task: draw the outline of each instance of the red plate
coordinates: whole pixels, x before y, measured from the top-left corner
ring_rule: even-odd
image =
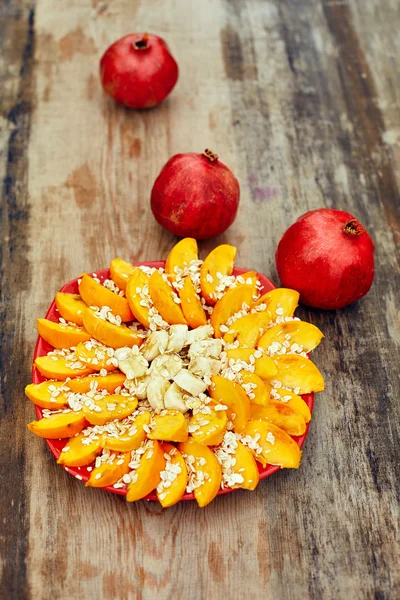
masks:
[[[85,482],[87,481],[90,475],[86,467],[62,467],[70,474]],[[34,353],[33,361],[38,357],[45,355],[53,348],[40,337],[38,337]],[[47,439],[46,441],[53,455],[58,459],[61,451],[67,441],[66,439],[54,440]],[[263,467],[258,462],[258,467],[261,480],[278,471],[281,467],[270,465]],[[78,294],[78,280],[76,279],[62,286],[60,291],[64,292]],[[258,275],[262,285],[261,292],[265,293],[275,288],[275,285],[266,277],[260,274]],[[59,314],[53,301],[45,317],[52,321],[58,322]],[[35,384],[43,382],[47,379],[41,375],[37,369],[33,366],[32,373],[32,380]],[[144,265],[157,268],[164,267],[164,261],[151,261],[149,262],[135,263],[135,266]],[[311,411],[313,410],[314,398],[314,394],[308,394],[302,396]],[[307,436],[309,428],[309,423],[303,436],[293,437],[301,449]],[[110,277],[109,268],[96,272],[97,277],[102,281]],[[126,487],[116,489],[111,486],[102,489],[105,489],[110,492],[121,495],[126,495]],[[182,500],[194,500],[194,493],[188,493],[183,496]],[[42,408],[35,406],[37,418],[42,419]],[[223,488],[217,494],[226,494],[235,490],[228,488]],[[236,268],[233,274],[238,275],[247,272],[247,270]],[[156,494],[153,492],[146,497],[147,500],[157,500]]]

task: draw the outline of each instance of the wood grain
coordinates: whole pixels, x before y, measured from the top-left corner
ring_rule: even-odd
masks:
[[[242,593],[250,599],[392,599],[400,597],[399,504],[399,324],[400,138],[399,6],[396,1],[360,0],[224,0],[145,2],[126,0],[72,0],[56,3],[46,0],[8,0],[0,5],[0,173],[3,181],[1,231],[3,246],[1,257],[1,477],[0,598],[37,600],[94,598],[121,599],[237,598]],[[321,328],[327,336],[314,358],[327,378],[327,390],[317,398],[313,421],[299,472],[281,472],[261,483],[254,493],[239,492],[218,498],[203,511],[186,502],[165,511],[151,502],[128,506],[122,498],[85,488],[56,465],[44,443],[30,435],[25,426],[35,413],[21,391],[30,378],[30,360],[36,335],[34,318],[43,315],[56,289],[82,271],[103,268],[117,255],[137,260],[165,257],[175,238],[158,227],[149,210],[150,186],[164,163],[173,153],[213,148],[239,177],[242,191],[241,207],[235,224],[220,238],[201,243],[202,254],[222,240],[239,246],[238,265],[255,268],[277,280],[273,254],[282,232],[303,212],[323,206],[342,208],[357,215],[375,238],[377,270],[373,288],[366,298],[339,313],[301,309],[301,315]],[[98,61],[106,46],[131,29],[148,30],[166,38],[180,65],[180,80],[172,95],[155,110],[132,112],[116,105],[102,94],[97,75]]]

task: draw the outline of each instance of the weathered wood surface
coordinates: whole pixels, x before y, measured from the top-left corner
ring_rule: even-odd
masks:
[[[399,184],[400,133],[399,6],[397,0],[302,0],[221,0],[148,2],[135,0],[67,0],[3,0],[0,7],[0,175],[3,182],[1,224],[1,478],[0,597],[7,599],[121,599],[236,598],[243,593],[248,599],[341,598],[400,598],[399,505],[399,263],[400,209]],[[239,263],[276,278],[273,252],[284,229],[304,211],[323,206],[343,208],[358,216],[376,239],[376,279],[370,294],[356,305],[337,313],[302,310],[327,336],[314,358],[327,377],[327,391],[319,396],[300,471],[279,473],[260,484],[254,493],[239,492],[217,499],[202,512],[189,502],[163,512],[153,503],[128,506],[122,498],[84,487],[58,468],[44,443],[28,433],[24,425],[34,416],[33,407],[23,398],[23,386],[28,383],[35,336],[35,318],[43,314],[58,287],[84,270],[105,267],[116,254],[137,260],[162,258],[175,239],[157,226],[148,208],[152,182],[168,156],[180,151],[199,151],[210,146],[239,175],[243,199],[237,221],[221,239],[239,246]],[[139,113],[121,109],[103,96],[98,83],[98,59],[109,43],[130,30],[148,30],[166,37],[180,65],[180,81],[172,96],[157,109]],[[204,253],[217,241],[200,244]]]

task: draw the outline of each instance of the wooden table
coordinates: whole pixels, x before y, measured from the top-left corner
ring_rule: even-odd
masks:
[[[3,0],[0,5],[0,172],[3,183],[1,229],[1,395],[1,599],[236,599],[379,599],[400,598],[399,507],[399,241],[400,77],[399,4],[394,0],[201,0],[140,1],[136,0]],[[167,159],[176,152],[200,151],[212,147],[239,177],[242,191],[241,209],[234,225],[221,237],[200,244],[202,256],[217,243],[228,242],[238,246],[238,264],[259,270],[275,279],[274,251],[282,233],[302,212],[323,206],[345,209],[358,216],[376,240],[376,278],[369,296],[339,313],[302,309],[301,315],[321,328],[327,337],[313,356],[326,376],[327,390],[318,397],[300,471],[280,472],[262,483],[254,493],[239,492],[216,499],[207,509],[199,510],[194,503],[183,503],[163,512],[156,503],[126,504],[123,498],[86,488],[58,467],[44,442],[27,432],[26,423],[34,417],[33,406],[24,397],[36,335],[35,318],[43,315],[57,288],[83,271],[106,267],[115,255],[135,260],[163,258],[176,239],[158,226],[148,208],[152,182]],[[133,30],[156,32],[167,39],[180,67],[180,80],[171,97],[155,110],[130,112],[106,99],[99,86],[98,63],[103,50],[118,37]]]

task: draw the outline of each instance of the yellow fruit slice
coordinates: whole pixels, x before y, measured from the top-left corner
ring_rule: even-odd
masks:
[[[211,251],[202,264],[200,272],[201,292],[203,297],[209,305],[216,305],[215,290],[221,284],[223,277],[232,275],[236,253],[236,248],[228,244],[224,244],[217,247]]]
[[[172,288],[168,282],[164,280],[160,272],[157,270],[152,273],[149,282],[149,292],[155,307],[158,311],[163,319],[169,324],[187,324],[180,305],[174,301],[174,297]]]
[[[262,379],[269,379],[276,374],[277,368],[273,360],[265,354],[251,348],[234,348],[232,349],[226,350],[226,353],[228,360],[241,361],[250,365],[254,364],[254,372]],[[262,356],[259,356],[260,352]]]
[[[126,297],[132,312],[137,320],[148,329],[150,325],[149,320],[149,306],[142,306],[147,303],[141,296],[143,289],[148,290],[149,280],[150,279],[140,268],[135,268],[127,283],[126,292]]]
[[[251,405],[251,418],[254,420],[264,420],[274,424],[284,430],[290,435],[297,436],[304,434],[306,427],[306,423],[302,415],[281,401],[277,401],[271,400],[267,406],[261,406],[254,404]]]
[[[84,366],[75,369],[71,368],[71,360],[61,356],[47,356],[36,357],[34,365],[42,375],[49,379],[62,380],[69,378],[73,378],[86,375],[93,373],[93,369],[86,366]],[[56,357],[56,361],[52,359]]]
[[[253,301],[253,295],[256,288],[251,285],[244,285],[240,284],[236,287],[228,290],[220,300],[215,304],[210,321],[214,329],[216,339],[222,337],[227,330],[223,332],[221,330],[221,326],[226,326],[231,327],[227,323],[232,316],[243,309],[243,305],[249,307]]]
[[[58,464],[73,467],[77,467],[89,465],[94,461],[102,449],[102,436],[92,434],[91,438],[82,432],[76,436],[72,437],[63,448],[57,461]]]
[[[260,312],[246,315],[236,320],[233,324],[229,326],[229,331],[224,336],[225,342],[232,343],[237,340],[241,347],[253,348],[257,347],[257,343],[263,334],[271,320],[271,315],[266,312]]]
[[[214,450],[215,453],[222,467],[223,486],[234,489],[241,488],[250,490],[254,490],[257,486],[259,481],[259,473],[257,465],[252,452],[243,444],[238,440],[232,432],[228,432],[224,438],[223,444]]]
[[[241,432],[245,426],[250,417],[250,401],[244,389],[238,384],[221,376],[213,376],[211,379],[211,385],[209,389],[209,394],[211,398],[222,405],[227,406],[227,414],[229,419],[233,424],[233,430],[236,432]]]
[[[207,324],[207,319],[206,314],[199,298],[196,292],[191,278],[188,275],[185,279],[183,287],[179,292],[183,314],[189,326],[193,329]]]
[[[127,432],[117,436],[109,434],[103,441],[103,447],[113,451],[122,452],[126,452],[135,450],[145,441],[147,434],[143,427],[149,425],[151,418],[151,414],[147,411],[143,411],[135,418]]]
[[[201,412],[197,412],[190,420],[189,425],[189,430],[193,439],[201,444],[209,446],[218,446],[222,441],[227,428],[228,417],[226,410],[219,410],[217,411],[209,404],[210,411],[207,415]]]
[[[84,364],[97,371],[104,369],[108,371],[112,371],[116,369],[116,366],[111,362],[110,357],[107,353],[108,348],[92,340],[84,343],[77,344],[75,351],[78,360]]]
[[[301,351],[309,352],[318,346],[324,334],[315,326],[309,323],[301,321],[290,321],[283,323],[274,325],[267,330],[262,336],[257,345],[260,348],[267,350],[273,343],[277,343],[281,345],[288,344],[286,353],[290,353],[293,346],[293,352],[299,351],[299,346],[302,346]]]
[[[106,487],[114,484],[126,474],[128,473],[130,469],[129,465],[131,457],[131,452],[116,454],[111,454],[110,457],[99,466],[94,468],[89,479],[85,485],[91,487]]]
[[[167,454],[171,458],[166,461],[166,465],[165,470],[161,473],[161,477],[165,472],[165,479],[161,479],[157,487],[157,496],[160,503],[164,508],[171,506],[179,502],[184,494],[187,485],[188,477],[186,464],[181,454],[177,448],[172,445],[164,442],[162,446],[165,458]]]
[[[272,319],[275,320],[278,316],[285,317],[292,317],[296,308],[297,308],[299,300],[299,294],[297,291],[286,288],[276,288],[261,296],[257,301],[252,304],[252,308],[265,304],[265,310],[272,314]]]
[[[46,319],[39,318],[37,321],[37,327],[39,335],[54,348],[60,349],[74,347],[79,343],[87,341],[90,339],[90,335],[83,329],[75,325],[70,325],[61,323],[57,323]]]
[[[277,371],[273,378],[283,383],[284,387],[293,388],[294,391],[300,395],[324,390],[324,381],[321,373],[312,361],[302,356],[293,354],[287,355],[276,355],[273,359],[277,367]]]
[[[78,413],[70,411],[65,413],[57,413],[37,421],[33,421],[27,425],[28,429],[41,438],[56,439],[69,438],[82,431],[87,425],[87,421],[81,412]]]
[[[126,498],[128,502],[136,501],[146,496],[158,486],[161,480],[160,473],[165,470],[166,462],[162,445],[156,440],[148,440],[145,444],[145,450],[139,459],[139,465],[131,474],[131,481],[128,485]]]
[[[301,454],[300,448],[294,440],[283,430],[269,422],[256,420],[251,420],[247,424],[242,433],[242,442],[252,450],[257,461],[261,463],[264,467],[268,464],[277,465],[283,468],[298,468],[300,464]]]
[[[254,373],[247,371],[241,371],[242,385],[247,393],[249,391],[251,395],[248,394],[251,401],[251,403],[264,406],[268,404],[269,400],[269,392],[263,380],[254,371]],[[248,384],[252,384],[249,387]]]
[[[92,382],[95,382],[97,385],[96,389],[101,390],[106,390],[111,394],[119,387],[123,385],[126,379],[126,375],[122,373],[118,372],[116,373],[111,373],[105,376],[94,376],[80,377],[67,382],[67,384],[70,390],[76,393],[85,393],[90,391]]]
[[[188,437],[188,425],[185,416],[180,412],[176,410],[164,410],[160,415],[155,415],[150,423],[150,433],[148,433],[148,438],[154,440],[178,442],[186,441]]]
[[[257,465],[253,455],[250,450],[239,441],[238,441],[234,456],[235,456],[236,462],[232,470],[243,477],[244,481],[233,486],[249,490],[254,490],[257,486],[259,482],[259,473]]]
[[[184,238],[173,247],[166,260],[165,267],[165,272],[169,274],[176,274],[175,268],[182,270],[189,266],[190,262],[198,259],[198,252],[197,241],[192,238]]]
[[[191,437],[187,441],[179,444],[178,449],[182,454],[188,467],[189,483],[194,495],[199,507],[204,507],[214,499],[220,489],[222,478],[222,471],[221,466],[212,450],[208,447],[197,442]]]
[[[108,289],[87,274],[83,274],[79,286],[79,291],[82,298],[88,307],[99,307],[108,306],[113,314],[116,316],[120,316],[123,322],[133,321],[133,315],[126,298]]]
[[[55,297],[55,303],[60,315],[68,322],[76,323],[79,326],[83,326],[83,311],[86,306],[80,295],[60,292],[58,292]]]
[[[111,261],[110,268],[110,276],[111,278],[120,290],[126,290],[127,284],[129,278],[132,274],[135,268],[132,264],[120,258],[116,258]]]
[[[49,380],[38,384],[30,384],[25,387],[25,394],[34,403],[42,408],[52,410],[56,410],[64,408],[68,403],[68,398],[66,392],[69,391],[63,382]]]
[[[307,424],[311,419],[311,414],[310,410],[308,406],[301,396],[297,395],[292,391],[281,387],[280,389],[275,388],[275,393],[278,394],[282,401],[288,406],[300,414],[301,414]],[[272,388],[269,382],[265,382],[266,387],[269,393]]]
[[[107,346],[114,348],[118,348],[126,346],[131,347],[135,345],[140,346],[144,340],[137,332],[122,324],[118,325],[111,323],[99,317],[97,313],[92,308],[86,308],[84,312],[84,320],[85,328],[93,338]]]
[[[104,425],[110,421],[117,420],[121,420],[133,413],[137,407],[138,401],[136,398],[114,394],[110,395],[107,395],[100,398],[91,399],[83,402],[82,411],[88,422],[94,425]]]

